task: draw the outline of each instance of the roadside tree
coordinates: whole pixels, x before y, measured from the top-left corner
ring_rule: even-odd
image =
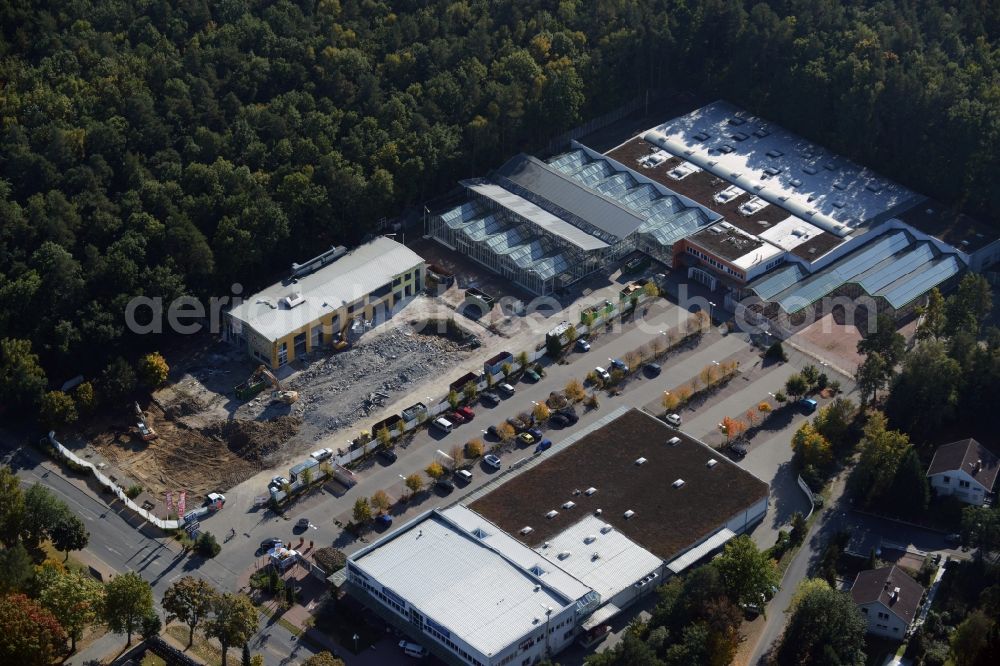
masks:
[[[802,398],[808,390],[809,386],[807,381],[801,374],[795,373],[788,378],[785,385],[785,392],[794,399]]]
[[[354,522],[360,525],[366,524],[368,522],[372,519],[372,507],[367,497],[360,497],[355,502],[352,513]]]
[[[536,423],[543,422],[549,418],[551,411],[546,404],[540,402],[533,406],[532,415]]]
[[[53,614],[38,603],[25,595],[17,593],[0,597],[0,630],[4,636],[0,643],[0,663],[22,666],[49,666],[64,649],[67,636],[65,631]]]
[[[802,664],[832,664],[857,665],[865,663],[864,648],[866,625],[865,621],[850,595],[810,581],[805,581],[806,587],[795,603],[781,641],[776,650],[776,663],[782,666],[798,666]]]
[[[172,584],[165,592],[162,602],[163,608],[173,617],[188,625],[189,629],[189,636],[188,647],[192,645],[195,630],[202,621],[210,615],[218,596],[218,591],[209,583],[203,579],[192,576],[184,576]]]
[[[586,393],[582,384],[579,380],[573,379],[566,384],[564,391],[566,398],[573,402],[578,402],[582,400],[586,397]]]
[[[722,554],[714,561],[723,580],[736,602],[744,604],[760,604],[762,599],[770,598],[773,588],[778,586],[780,579],[775,563],[763,552],[759,550],[750,537],[741,535],[727,544]]]
[[[424,485],[423,479],[421,478],[419,474],[414,473],[407,476],[404,483],[409,491],[414,494],[418,493],[423,489]]]
[[[479,439],[473,439],[466,443],[465,448],[465,454],[467,459],[477,459],[483,455],[484,451],[484,443]]]
[[[75,515],[67,511],[53,527],[50,532],[50,537],[53,545],[56,549],[65,552],[64,560],[68,560],[69,552],[85,549],[88,544],[90,535],[82,520]]]
[[[206,634],[217,639],[222,647],[222,666],[227,666],[228,651],[230,647],[242,647],[258,629],[259,621],[257,610],[250,599],[246,595],[226,593],[217,598],[214,607],[214,615],[206,624]]]
[[[104,599],[104,587],[89,575],[75,571],[59,571],[53,568],[45,568],[39,574],[36,580],[39,587],[38,602],[50,611],[69,636],[70,642],[70,653],[76,652],[76,643],[82,636],[85,629],[97,622],[101,612]]]
[[[378,490],[372,495],[370,502],[371,507],[378,513],[381,514],[387,511],[392,505],[391,499],[387,493],[383,490]]]
[[[42,396],[39,406],[39,419],[45,428],[53,430],[65,427],[77,421],[78,414],[74,400],[71,396],[61,391],[49,391]]]
[[[113,632],[127,634],[127,644],[131,644],[133,633],[141,628],[142,622],[153,610],[153,597],[150,585],[136,572],[130,571],[114,577],[105,587],[104,621]]]
[[[510,443],[516,436],[516,431],[513,426],[508,423],[504,422],[496,427],[497,436],[503,443]]]

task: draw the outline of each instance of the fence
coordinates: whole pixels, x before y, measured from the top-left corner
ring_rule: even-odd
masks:
[[[111,491],[132,511],[147,521],[164,530],[171,530],[181,528],[181,521],[175,520],[163,520],[137,505],[126,495],[124,490],[101,472],[97,468],[93,463],[81,459],[56,440],[54,432],[50,432],[47,437],[49,443],[59,455],[72,464],[86,468],[92,473],[99,483]]]
[[[810,501],[810,509],[805,518],[809,518],[817,504],[816,497],[809,487],[799,474],[797,477],[797,483]]]
[[[644,93],[615,109],[586,123],[557,136],[550,140],[546,147],[546,152],[551,152],[563,147],[571,141],[603,128],[617,121],[642,108],[649,103],[657,101],[666,95],[664,91],[647,89]]]

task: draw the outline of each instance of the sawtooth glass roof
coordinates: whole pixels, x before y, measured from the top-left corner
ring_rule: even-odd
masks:
[[[676,195],[662,193],[650,183],[640,183],[632,173],[617,170],[608,160],[591,158],[583,149],[576,149],[553,158],[548,165],[586,188],[615,201],[636,214],[643,221],[636,230],[642,234],[647,234],[663,245],[670,245],[718,218],[704,209],[688,205]]]
[[[763,276],[748,286],[762,300],[775,300],[785,312],[794,313],[828,295],[846,283],[858,284],[870,297],[882,297],[894,308],[899,309],[932,288],[958,274],[963,269],[962,262],[954,255],[939,256],[935,248],[928,242],[915,242],[907,232],[901,230],[890,232],[858,249],[811,276],[805,278],[805,271],[796,265],[782,267]]]

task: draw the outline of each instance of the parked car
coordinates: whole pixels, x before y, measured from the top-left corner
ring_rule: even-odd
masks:
[[[521,432],[517,437],[517,441],[522,444],[527,445],[533,444],[537,440],[530,433],[526,432]]]
[[[575,424],[580,419],[576,413],[575,409],[571,406],[567,406],[557,411],[557,414],[564,416],[568,419],[570,424]]]
[[[460,480],[466,483],[470,483],[472,481],[473,477],[472,473],[467,470],[464,469],[455,471],[455,476],[457,480]]]
[[[491,424],[486,430],[487,435],[495,438],[499,438],[496,426]]]
[[[581,338],[576,340],[575,346],[576,350],[580,352],[586,352],[590,351],[591,347],[590,343],[584,338]]]
[[[445,418],[452,422],[455,425],[459,425],[464,423],[469,420],[462,414],[456,410],[457,411],[448,412],[445,416]]]
[[[328,448],[321,448],[321,449],[314,451],[309,455],[317,461],[322,461],[327,459],[331,457],[333,453],[332,449]]]
[[[748,452],[748,448],[746,444],[742,442],[734,442],[729,445],[730,451],[738,458],[743,458]]]
[[[501,468],[502,464],[500,460],[496,455],[492,454],[487,454],[483,459],[484,463],[488,466],[498,470]]]
[[[400,640],[399,646],[406,655],[416,658],[421,659],[428,655],[428,650],[419,644],[404,640]]]
[[[626,363],[620,359],[613,359],[611,362],[612,368],[620,370],[624,373],[628,373],[629,369]]]
[[[266,552],[271,550],[276,547],[282,547],[284,544],[283,540],[275,537],[276,538],[272,538],[264,539],[260,544],[260,550]]]
[[[515,391],[514,387],[507,383],[502,383],[497,386],[498,392],[508,398],[514,395]]]
[[[558,412],[554,412],[549,418],[549,425],[560,428],[565,427],[570,424],[569,418],[564,414]]]
[[[654,377],[660,375],[661,371],[661,367],[658,363],[649,362],[644,365],[644,370],[647,375]]]
[[[802,409],[805,414],[810,414],[816,411],[818,404],[816,400],[807,398],[800,399],[798,404]]]
[[[525,377],[534,383],[540,381],[541,377],[535,370],[529,368],[524,371],[524,377]]]
[[[538,444],[535,449],[536,454],[540,453],[548,449],[552,446],[552,441],[546,438],[541,440]]]
[[[394,463],[398,458],[397,454],[391,449],[387,448],[381,448],[377,451],[376,455],[389,464]]]
[[[376,525],[382,527],[389,527],[393,524],[393,520],[391,516],[383,513],[376,516],[375,521]]]
[[[444,478],[438,480],[435,485],[438,489],[445,493],[451,493],[455,488],[454,484],[451,480]]]
[[[452,422],[445,418],[439,417],[432,422],[432,426],[433,426],[445,433],[450,433],[454,426]]]
[[[542,438],[543,434],[541,430],[536,427],[531,427],[525,431],[537,440]]]
[[[495,405],[500,402],[500,398],[495,392],[491,391],[487,391],[480,395],[480,401],[485,404]]]
[[[676,428],[680,427],[682,420],[680,415],[675,413],[665,415],[664,419],[668,424]]]
[[[301,528],[307,528],[312,524],[308,518],[299,518],[296,523],[296,527]]]
[[[465,421],[470,421],[474,419],[475,413],[471,408],[467,406],[462,406],[455,411],[467,420]]]
[[[604,382],[609,382],[611,379],[610,373],[602,367],[599,366],[594,369],[595,374]]]

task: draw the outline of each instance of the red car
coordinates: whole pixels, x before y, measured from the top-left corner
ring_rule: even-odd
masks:
[[[468,419],[458,411],[453,411],[455,412],[450,412],[445,415],[446,419],[456,425],[458,425],[466,422]]]
[[[463,416],[467,421],[473,420],[474,416],[474,411],[470,407],[466,406],[462,406],[457,409],[456,412]]]

